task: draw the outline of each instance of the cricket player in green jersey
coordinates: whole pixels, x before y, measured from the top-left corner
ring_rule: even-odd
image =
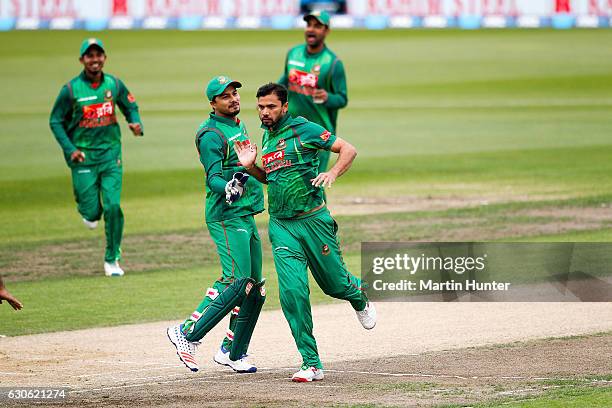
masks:
[[[220,348],[214,357],[215,362],[228,366],[237,372],[252,373],[258,369],[248,362],[246,355],[248,343],[265,297],[265,290],[262,279],[262,259],[261,242],[253,216],[264,211],[262,184],[254,178],[249,178],[232,147],[233,142],[249,143],[249,137],[245,125],[237,118],[240,111],[240,96],[237,89],[241,87],[241,83],[226,76],[215,76],[208,84],[206,94],[213,111],[196,132],[196,147],[206,175],[206,207],[205,212],[207,228],[216,245],[222,268],[222,276],[207,290],[203,299],[191,316],[181,324],[168,328],[167,335],[176,348],[180,359],[191,371],[198,371],[198,366],[194,356],[197,346],[204,335],[231,311],[229,328]]]
[[[330,30],[330,15],[325,11],[316,11],[303,16],[307,24],[304,32],[306,43],[297,46],[289,50],[286,57],[284,72],[278,83],[288,87],[289,107],[289,113],[295,117],[300,116],[320,125],[333,134],[337,134],[337,124],[338,110],[345,107],[348,102],[346,79],[343,63],[325,44],[325,40]],[[327,171],[330,154],[328,150],[321,150],[319,154],[319,174]]]
[[[122,186],[122,171],[121,136],[116,114],[116,107],[120,109],[128,122],[128,126],[135,136],[143,136],[143,126],[140,118],[136,101],[122,81],[102,71],[106,58],[104,45],[99,39],[90,38],[83,41],[80,48],[79,60],[85,69],[63,86],[52,109],[50,117],[50,126],[53,133],[63,151],[65,159],[72,173],[73,188],[78,210],[87,228],[94,229],[103,214],[105,223],[106,249],[104,259],[104,268],[106,276],[122,276],[124,272],[119,265],[124,222],[124,217],[120,205],[120,197]]]
[[[361,289],[361,280],[348,271],[342,257],[337,236],[338,226],[326,207],[323,197],[323,187],[330,187],[337,178],[348,170],[356,155],[354,147],[322,127],[301,117],[294,117],[288,112],[287,91],[283,85],[271,83],[260,87],[257,93],[257,106],[264,131],[262,142],[262,167],[256,166],[257,148],[253,143],[236,143],[234,147],[242,164],[247,172],[268,186],[269,235],[272,245],[274,261],[278,277],[281,306],[303,360],[302,368],[292,376],[294,382],[307,382],[323,379],[323,367],[319,357],[313,331],[307,270],[310,269],[317,283],[327,295],[349,301],[364,328],[371,329],[376,325],[376,311]],[[338,160],[328,172],[319,173],[319,155],[322,150],[338,153]]]

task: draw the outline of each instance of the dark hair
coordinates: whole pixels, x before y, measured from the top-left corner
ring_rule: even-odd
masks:
[[[270,83],[264,85],[259,88],[256,95],[257,98],[268,95],[273,94],[277,96],[283,106],[287,101],[287,88],[281,84],[275,83],[270,82]]]

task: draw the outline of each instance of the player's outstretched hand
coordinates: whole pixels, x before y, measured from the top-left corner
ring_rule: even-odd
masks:
[[[234,143],[233,147],[238,157],[240,164],[246,168],[250,168],[254,165],[257,157],[257,145],[252,143],[249,141],[244,141],[242,142],[238,141]]]
[[[0,289],[0,303],[2,303],[2,300],[6,300],[15,310],[19,310],[23,307],[22,303],[3,287],[1,288]]]
[[[324,172],[317,175],[317,177],[311,180],[313,186],[317,187],[321,186],[330,188],[333,183],[336,179],[337,178],[335,174],[330,171],[328,172]]]
[[[142,127],[140,123],[128,123],[128,125],[134,136],[141,136],[143,135],[142,131]]]

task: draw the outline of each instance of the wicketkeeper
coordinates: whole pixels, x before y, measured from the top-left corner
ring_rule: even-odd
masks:
[[[249,178],[232,147],[233,142],[249,143],[249,138],[245,125],[237,117],[240,111],[240,97],[237,90],[242,85],[226,76],[216,76],[208,83],[206,94],[213,110],[207,120],[202,123],[196,133],[196,147],[206,175],[206,224],[212,238],[216,245],[222,268],[222,276],[207,290],[203,300],[189,318],[182,323],[166,329],[169,338],[176,348],[179,359],[192,371],[199,370],[194,356],[197,346],[206,333],[231,312],[229,328],[219,350],[214,357],[215,362],[228,366],[238,372],[253,373],[258,369],[247,360],[247,348],[265,298],[265,289],[262,278],[262,255],[260,239],[253,216],[264,211],[262,185],[255,178]]]

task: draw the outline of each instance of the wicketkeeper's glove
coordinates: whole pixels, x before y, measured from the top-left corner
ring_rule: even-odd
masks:
[[[245,189],[245,185],[249,177],[249,173],[235,172],[231,180],[227,183],[225,187],[226,197],[226,202],[230,205],[237,201],[244,193]]]

